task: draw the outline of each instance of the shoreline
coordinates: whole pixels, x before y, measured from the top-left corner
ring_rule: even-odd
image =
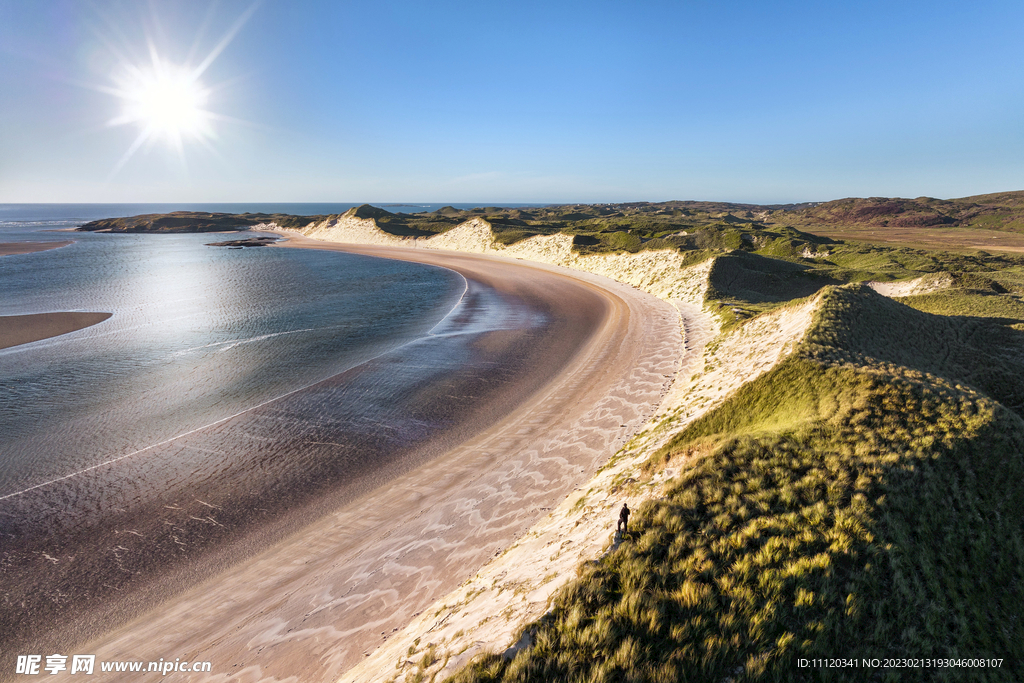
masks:
[[[437,237],[400,239],[377,229],[372,220],[349,219],[308,226],[305,233],[341,243],[368,241],[410,251],[457,250],[470,253],[486,253],[538,267],[547,266],[580,277],[613,278],[617,286],[642,291],[675,308],[679,349],[668,389],[646,423],[636,428],[630,441],[606,452],[601,466],[509,547],[491,559],[460,586],[437,601],[336,681],[350,683],[442,680],[479,655],[493,652],[509,658],[532,642],[531,624],[544,616],[557,592],[577,575],[580,567],[616,549],[621,542],[613,524],[623,501],[636,510],[644,500],[663,496],[662,486],[678,472],[678,464],[653,473],[644,471],[645,460],[680,429],[725,400],[733,391],[775,366],[792,351],[810,326],[818,299],[766,313],[722,334],[721,321],[703,308],[714,258],[690,264],[671,250],[618,254],[584,255],[574,253],[566,236],[535,236],[507,246],[494,243],[485,221],[469,221]]]
[[[256,681],[298,675],[304,680],[332,680],[370,653],[387,635],[400,629],[433,601],[445,595],[513,541],[594,472],[651,414],[672,380],[680,346],[677,314],[670,306],[624,285],[592,283],[585,274],[569,275],[546,266],[458,253],[336,245],[297,238],[280,246],[344,251],[431,263],[487,281],[517,296],[535,296],[568,316],[579,304],[563,296],[575,290],[603,299],[605,309],[595,330],[580,341],[567,366],[546,374],[544,384],[509,414],[490,414],[487,428],[448,452],[401,475],[368,498],[346,505],[243,563],[170,600],[156,612],[90,643],[100,658],[157,658],[183,652],[201,652],[214,663],[213,675],[244,671]],[[543,366],[543,354],[529,358]]]
[[[108,312],[50,312],[36,314],[0,316],[0,350],[20,345],[55,337],[99,324],[113,316]]]
[[[467,284],[454,308],[447,312],[444,334],[435,337],[429,334],[387,351],[341,373],[126,456],[22,491],[2,501],[5,558],[5,598],[22,608],[1,612],[5,645],[58,651],[100,636],[230,566],[255,555],[316,519],[424,461],[437,456],[489,422],[469,397],[441,402],[429,400],[439,391],[477,398],[485,406],[515,406],[521,393],[546,380],[544,372],[521,367],[529,338],[570,341],[564,330],[555,336],[532,324],[513,324],[506,329],[480,331],[475,321],[495,305],[489,287],[458,278]],[[360,419],[359,401],[391,403],[390,408],[370,411],[380,419],[392,415],[399,430],[377,429]],[[175,464],[183,455],[222,452],[226,455],[207,459],[192,473]],[[381,373],[405,375],[397,394],[384,393],[393,385]],[[45,596],[57,592],[67,608],[51,605]],[[169,476],[188,485],[147,484]],[[507,301],[510,310],[521,310],[523,302]],[[549,360],[557,365],[567,360],[554,354]]]

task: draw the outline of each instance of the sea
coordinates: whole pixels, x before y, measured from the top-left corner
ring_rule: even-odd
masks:
[[[235,250],[205,246],[221,238],[211,234],[127,235],[65,232],[70,228],[101,218],[185,210],[313,215],[344,212],[352,204],[297,204],[81,205],[0,205],[0,242],[75,240],[69,247],[0,258],[0,316],[57,311],[100,311],[114,313],[108,321],[77,332],[0,351],[0,497],[62,477],[200,428],[313,384],[430,334],[459,302],[467,284],[460,276],[447,270],[417,264],[306,250],[254,248]],[[430,211],[442,205],[390,205],[389,211]],[[479,311],[474,325],[487,327],[486,311]]]
[[[207,245],[225,238],[215,234],[111,234],[68,231],[93,219],[183,210],[304,214],[340,214],[353,204],[0,204],[0,242],[73,240],[69,245],[45,251],[0,257],[0,316],[66,311],[110,312],[113,316],[99,324],[64,335],[0,350],[0,549],[5,559],[5,581],[20,585],[9,597],[27,602],[24,612],[0,615],[0,626],[27,635],[27,623],[61,615],[61,605],[34,598],[37,572],[73,557],[82,574],[55,579],[70,604],[99,598],[165,566],[253,527],[260,515],[273,518],[347,484],[363,482],[352,495],[369,490],[422,444],[457,427],[460,409],[470,410],[488,386],[500,386],[502,363],[477,352],[472,341],[492,331],[543,326],[543,315],[441,267],[334,252],[269,247],[232,249]],[[381,204],[390,211],[430,211],[442,205]]]

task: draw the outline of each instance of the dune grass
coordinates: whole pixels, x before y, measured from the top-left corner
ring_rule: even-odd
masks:
[[[797,353],[676,435],[648,464],[654,470],[671,461],[682,469],[662,499],[641,505],[630,540],[582,573],[557,596],[550,614],[534,625],[534,643],[509,660],[492,654],[457,673],[454,681],[842,681],[1021,680],[1024,646],[1024,419],[992,396],[1013,397],[1016,391],[997,382],[986,386],[988,358],[966,359],[970,319],[947,319],[915,311],[857,287],[827,289],[808,338]],[[797,666],[799,658],[1002,658],[1002,668],[818,669]],[[887,328],[913,353],[885,353]],[[922,343],[944,330],[938,342]]]
[[[916,309],[930,313],[948,316],[964,316],[993,318],[1006,321],[1024,322],[1024,302],[1017,296],[993,295],[962,291],[911,296],[900,298],[901,302]]]
[[[764,231],[740,232],[749,238],[742,241],[743,248],[731,251],[711,250],[717,258],[710,275],[706,303],[720,318],[724,329],[797,298],[806,297],[829,285],[873,281],[889,282],[931,277],[947,281],[952,295],[946,292],[909,299],[905,303],[932,313],[998,318],[1002,321],[1017,319],[1024,307],[1024,270],[1015,257],[970,255],[942,252],[927,252],[902,248],[837,243],[821,244],[799,241],[793,236],[786,238],[801,247],[797,254],[771,247],[772,239]]]

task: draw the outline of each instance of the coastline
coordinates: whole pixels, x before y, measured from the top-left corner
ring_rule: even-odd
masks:
[[[579,339],[566,366],[544,370],[545,382],[509,414],[487,414],[485,429],[441,456],[397,477],[387,487],[341,508],[249,560],[162,604],[159,611],[91,642],[99,658],[156,658],[173,653],[197,652],[214,662],[214,674],[246,672],[253,680],[272,680],[297,675],[304,680],[335,679],[433,602],[450,591],[507,546],[594,472],[651,414],[672,381],[681,347],[677,314],[668,305],[622,284],[591,282],[585,274],[574,277],[545,266],[465,254],[354,247],[295,239],[282,246],[333,249],[433,263],[488,282],[511,295],[539,297],[555,316],[597,316],[594,329]],[[603,300],[602,311],[582,311],[578,297],[583,294]],[[529,356],[542,369],[550,348]]]
[[[795,307],[784,307],[745,322],[723,335],[719,319],[703,308],[715,258],[692,264],[672,250],[593,255],[576,254],[565,235],[531,237],[509,246],[496,244],[485,221],[471,220],[439,236],[418,239],[395,237],[377,229],[372,220],[345,217],[306,227],[304,234],[335,242],[383,244],[407,251],[453,250],[489,254],[571,273],[575,277],[613,278],[617,285],[643,291],[674,307],[680,333],[678,364],[671,373],[670,386],[652,416],[621,449],[609,449],[603,456],[604,464],[509,547],[494,557],[455,590],[445,595],[338,679],[340,683],[442,680],[479,655],[497,652],[507,659],[533,640],[530,625],[546,613],[555,595],[584,565],[617,548],[622,539],[613,531],[618,508],[625,501],[635,510],[643,501],[664,495],[663,486],[675,476],[678,466],[648,473],[643,463],[681,428],[721,403],[738,387],[768,371],[789,354],[809,328],[819,297]]]
[[[509,546],[494,555],[455,590],[434,602],[398,632],[382,635],[380,646],[335,680],[344,682],[440,680],[480,653],[505,651],[510,656],[530,640],[523,628],[543,615],[556,591],[575,576],[578,566],[616,547],[620,539],[611,532],[618,506],[627,501],[635,510],[643,500],[660,495],[660,486],[672,472],[665,472],[649,481],[637,482],[638,466],[652,446],[666,438],[665,425],[690,412],[690,419],[705,411],[736,387],[770,366],[752,367],[744,351],[736,368],[719,369],[700,382],[706,369],[705,346],[721,332],[718,321],[702,309],[711,261],[695,264],[682,263],[678,254],[662,252],[588,256],[575,255],[566,236],[533,237],[508,247],[493,243],[487,222],[473,219],[442,235],[425,238],[403,238],[384,233],[370,220],[345,217],[308,226],[299,238],[294,231],[265,226],[295,240],[324,240],[343,250],[383,250],[413,261],[432,253],[484,254],[499,260],[562,273],[651,299],[672,311],[675,362],[665,374],[665,390],[647,419],[630,428],[630,438],[604,450],[600,457],[600,468],[585,478]],[[766,355],[785,354],[791,336],[801,332],[788,325],[780,340],[769,340]]]
[[[103,312],[50,312],[36,314],[0,316],[0,350],[69,333],[95,325],[110,318],[113,313]]]

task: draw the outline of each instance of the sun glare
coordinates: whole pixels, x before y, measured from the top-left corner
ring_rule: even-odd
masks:
[[[152,136],[158,136],[175,145],[180,144],[182,137],[199,137],[208,135],[209,114],[204,108],[209,95],[201,83],[184,69],[157,63],[152,70],[136,72],[133,82],[123,84],[124,111],[121,121],[137,123]]]
[[[151,39],[147,40],[149,56],[148,63],[129,58],[124,50],[105,40],[119,60],[118,71],[112,75],[113,85],[95,88],[116,96],[121,102],[121,113],[108,122],[110,126],[135,125],[139,130],[137,136],[111,172],[111,179],[144,146],[161,139],[175,150],[181,163],[185,165],[184,142],[188,140],[197,141],[216,154],[211,142],[215,138],[212,121],[241,121],[211,112],[207,107],[212,90],[204,85],[200,78],[228,45],[255,10],[258,3],[253,3],[233,24],[205,58],[197,64],[190,57],[185,64],[176,64],[164,57]]]
[[[207,94],[201,84],[180,71],[153,75],[141,82],[129,106],[129,111],[142,122],[156,131],[172,137],[184,134],[195,135],[200,133],[206,118],[206,113],[203,109],[207,98]]]
[[[114,79],[118,86],[110,91],[122,101],[121,114],[109,123],[113,126],[133,124],[140,129],[137,137],[114,168],[112,175],[116,174],[135,154],[144,145],[161,140],[177,152],[178,159],[184,164],[184,141],[189,140],[197,141],[208,147],[213,135],[212,120],[218,117],[206,109],[209,91],[199,79],[200,70],[174,65],[163,60],[151,48],[151,63],[147,65],[122,65],[122,72]]]

